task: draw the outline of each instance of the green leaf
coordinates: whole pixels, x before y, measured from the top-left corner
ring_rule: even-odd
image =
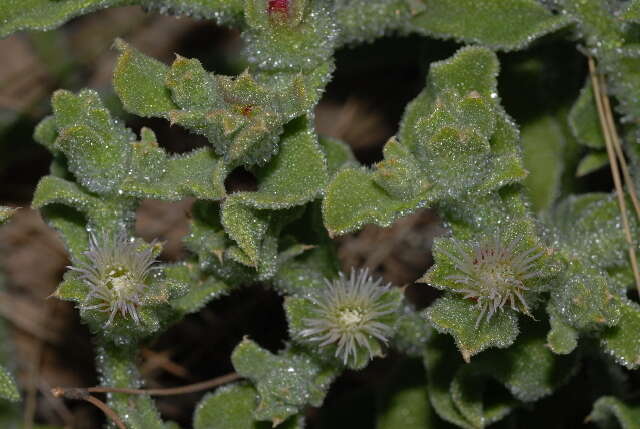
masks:
[[[421,312],[417,311],[407,304],[405,304],[404,311],[398,318],[394,327],[395,333],[392,340],[394,348],[399,350],[409,356],[421,356],[424,352],[425,345],[434,332],[433,328],[428,324],[424,323],[424,318]]]
[[[59,26],[71,18],[98,10],[107,7],[124,5],[132,2],[128,0],[66,0],[62,2],[54,0],[4,0],[0,6],[0,15],[2,19],[0,23],[0,39],[18,30],[29,29],[47,30]]]
[[[196,149],[187,154],[169,156],[155,144],[148,144],[141,142],[133,144],[133,150],[132,169],[129,176],[124,178],[119,189],[125,195],[129,195],[141,198],[150,198],[164,200],[179,200],[189,196],[202,199],[219,200],[226,196],[224,181],[227,172],[220,159],[211,148]],[[155,159],[150,159],[152,152],[155,152]]]
[[[34,140],[45,147],[52,153],[56,152],[55,144],[58,134],[57,124],[54,116],[51,115],[44,118],[36,127],[34,131]]]
[[[640,338],[637,336],[640,331],[640,305],[625,298],[620,298],[622,302],[620,306],[621,316],[617,325],[605,330],[602,336],[602,345],[606,352],[613,356],[618,363],[629,369],[635,369],[640,367]]]
[[[0,206],[0,225],[9,220],[11,216],[15,213],[17,209],[15,208]]]
[[[87,222],[92,229],[97,230],[117,232],[122,228],[122,223],[131,224],[133,220],[135,202],[125,198],[103,199],[96,195],[89,192],[76,184],[54,176],[45,176],[40,181],[33,196],[32,207],[40,209],[54,227],[60,231],[72,256],[75,257],[87,248],[88,238],[86,228]]]
[[[608,286],[606,277],[596,268],[577,261],[572,261],[559,278],[555,281],[551,291],[548,312],[559,318],[565,323],[580,331],[589,331],[609,326],[615,326],[621,318],[621,310],[619,302]]]
[[[183,313],[194,313],[203,308],[206,304],[212,300],[228,294],[233,290],[232,286],[224,282],[209,274],[205,276],[194,264],[188,263],[169,265],[163,269],[166,280],[189,285],[187,293],[183,296],[172,301],[172,307]]]
[[[508,184],[520,181],[526,176],[519,154],[517,127],[497,103],[497,84],[498,62],[495,54],[485,48],[467,47],[459,50],[452,58],[432,64],[425,90],[408,105],[400,127],[399,142],[392,138],[384,149],[385,160],[378,164],[374,170],[347,168],[338,172],[329,185],[323,203],[324,224],[332,235],[343,234],[354,230],[367,223],[387,226],[398,217],[425,206],[443,196],[459,198],[465,195],[484,195]]]
[[[442,38],[451,38],[468,43],[474,43],[490,47],[494,49],[509,50],[521,49],[537,38],[568,25],[571,20],[561,15],[554,15],[541,4],[533,0],[513,0],[506,3],[500,0],[431,0],[426,5],[425,11],[417,15],[408,23],[407,27],[412,30],[426,35]]]
[[[564,135],[559,121],[554,116],[545,116],[528,123],[521,129],[524,167],[530,172],[523,182],[535,212],[541,212],[550,208],[559,194],[564,166],[563,157],[565,141]]]
[[[317,360],[300,349],[289,348],[275,355],[264,349],[251,340],[245,339],[236,348],[231,357],[234,367],[239,374],[250,379],[255,384],[260,399],[254,415],[257,420],[267,420],[276,425],[302,410],[307,404],[318,408],[322,403],[327,390],[335,375],[335,369],[322,366]]]
[[[358,164],[349,145],[339,140],[329,137],[323,136],[319,136],[318,141],[327,161],[327,166],[329,177],[333,178],[338,171],[347,166],[356,165]]]
[[[621,214],[614,194],[590,193],[576,196],[571,196],[561,202],[555,209],[551,216],[551,220],[555,225],[559,232],[564,252],[573,259],[588,260],[598,268],[607,268],[615,266],[626,266],[628,262],[628,246],[622,226]],[[629,212],[630,225],[632,237],[638,237],[638,227],[634,216]]]
[[[497,76],[499,65],[494,53],[484,48],[467,47],[461,49],[450,59],[431,64],[426,89],[408,105],[400,127],[399,140],[414,154],[430,182],[441,192],[455,198],[465,194],[482,195],[508,184],[522,180],[526,175],[519,154],[517,127],[497,103]]]
[[[547,346],[544,328],[538,323],[529,322],[523,328],[523,333],[513,346],[505,350],[493,350],[479,357],[476,363],[479,371],[489,374],[504,385],[514,397],[525,402],[532,402],[551,394],[570,379],[577,371],[577,361],[576,356],[559,356],[553,353]]]
[[[35,136],[43,143],[54,150],[54,154],[59,150],[66,156],[68,166],[81,185],[93,192],[109,195],[111,199],[121,199],[128,196],[175,200],[190,196],[206,199],[220,199],[225,196],[224,183],[226,169],[211,149],[199,149],[187,154],[170,156],[159,146],[152,131],[146,128],[141,130],[141,141],[135,141],[135,135],[120,122],[113,119],[94,91],[85,90],[76,95],[66,91],[55,92],[52,102],[54,109],[54,119],[46,119]],[[44,137],[53,122],[56,127],[55,140],[52,146],[49,141],[54,135]]]
[[[485,385],[488,377],[474,372],[475,368],[471,366],[464,366],[458,370],[450,385],[450,394],[453,401],[457,408],[472,425],[477,428],[483,428],[502,419],[507,415],[512,412],[515,406],[515,401],[502,392],[492,395],[489,397],[485,397]]]
[[[596,104],[590,79],[587,79],[582,89],[578,98],[570,110],[568,117],[568,121],[572,132],[577,141],[586,146],[596,149],[601,149],[605,147],[605,143],[596,106]]]
[[[98,345],[96,359],[98,372],[101,376],[100,380],[103,386],[129,388],[142,388],[142,381],[135,364],[136,360],[137,347],[120,347],[109,344]],[[167,429],[151,397],[147,395],[133,395],[118,393],[108,395],[108,404],[120,417],[128,429]]]
[[[398,365],[380,390],[378,395],[377,406],[376,429],[394,429],[398,428],[411,429],[434,429],[442,427],[429,403],[426,382],[424,375],[424,370],[421,366],[419,361],[405,360]]]
[[[0,5],[0,16],[4,17],[0,23],[0,39],[16,31],[25,29],[48,30],[60,26],[70,19],[109,7],[123,6],[133,4],[139,4],[147,8],[156,9],[166,13],[169,8],[175,13],[206,18],[214,18],[222,22],[237,21],[242,11],[242,0],[102,0],[5,0]]]
[[[376,164],[376,168],[373,174],[373,178],[378,185],[384,189],[391,195],[402,200],[411,200],[418,196],[423,194],[432,186],[426,178],[419,165],[417,160],[411,153],[407,147],[400,144],[395,138],[391,138],[384,147],[384,160]]]
[[[385,35],[404,26],[412,16],[428,8],[421,0],[338,0],[336,4],[335,16],[339,27],[339,46],[349,45],[355,43],[368,42]]]
[[[114,72],[113,84],[116,92],[123,103],[126,110],[140,116],[164,116],[167,112],[177,108],[171,97],[171,93],[165,85],[169,68],[162,63],[137,51],[121,39],[116,39],[115,46],[120,53]]]
[[[142,54],[122,41],[118,41],[117,46],[121,53],[114,74],[114,87],[127,110],[138,115],[163,117],[196,133],[206,136],[226,164],[232,168],[240,164],[263,164],[278,151],[278,141],[284,125],[291,120],[309,112],[319,98],[315,72],[308,75],[294,73],[283,76],[270,87],[259,83],[246,71],[235,78],[207,73],[198,60],[178,57],[170,67]]]
[[[551,329],[547,335],[547,345],[552,352],[563,355],[571,353],[577,347],[578,332],[571,326],[564,322],[562,318],[555,315],[553,309],[548,309]]]
[[[89,288],[87,284],[72,273],[72,272],[68,271],[64,274],[63,280],[59,285],[53,295],[57,298],[66,301],[78,303],[82,302],[86,297],[89,292]]]
[[[581,177],[596,171],[608,165],[609,161],[608,154],[605,152],[591,152],[584,156],[578,165],[576,171],[576,176]]]
[[[328,187],[323,202],[323,215],[325,226],[332,236],[344,234],[355,230],[368,223],[372,223],[382,226],[389,226],[400,216],[411,213],[418,208],[426,206],[435,199],[433,193],[427,192],[410,201],[405,201],[393,197],[376,183],[371,172],[365,169],[346,168],[338,172]]]
[[[441,335],[433,335],[425,347],[424,362],[427,372],[428,381],[427,386],[429,399],[432,406],[440,418],[461,428],[466,429],[477,429],[460,411],[454,402],[450,392],[450,385],[453,378],[463,362],[461,360],[453,344],[447,336]]]
[[[622,16],[623,19],[637,23],[640,22],[640,1],[636,0],[631,0],[628,4],[623,13]]]
[[[269,223],[270,212],[254,209],[246,206],[242,200],[234,195],[226,199],[222,206],[221,217],[221,221],[227,233],[247,255],[253,266],[257,266],[259,260],[261,243],[266,234]]]
[[[274,286],[280,293],[294,295],[303,295],[309,293],[309,291],[316,290],[326,287],[325,279],[330,279],[336,277],[339,270],[337,258],[330,244],[324,243],[306,252],[299,257],[286,261],[280,265],[272,281]]]
[[[616,427],[623,429],[640,429],[640,406],[636,405],[630,405],[612,396],[606,396],[598,399],[594,404],[593,409],[587,420],[594,422],[600,427],[604,429],[608,429]]]
[[[333,7],[325,2],[308,2],[304,0],[291,0],[284,4],[286,9],[283,14],[277,11],[269,11],[269,3],[264,0],[246,0],[245,5],[245,17],[249,27],[244,35],[246,55],[252,67],[264,71],[297,72],[302,71],[307,73],[325,64],[330,58],[333,53],[337,34],[336,22],[333,16]]]
[[[278,154],[272,158],[266,166],[257,170],[256,175],[259,189],[255,192],[238,192],[233,196],[249,206],[259,209],[271,208],[272,209],[287,208],[303,204],[313,199],[321,193],[328,180],[326,161],[313,132],[308,127],[307,120],[302,120],[288,125],[280,141]]]
[[[254,387],[245,383],[241,383],[222,387],[218,389],[215,393],[208,394],[201,400],[196,409],[194,417],[194,429],[266,429],[270,426],[269,423],[255,421],[253,414],[257,404],[257,399],[258,395]]]
[[[13,377],[6,368],[0,365],[0,397],[12,402],[16,402],[20,400],[20,394],[17,386]]]
[[[597,59],[599,71],[607,76],[609,87],[609,92],[617,98],[619,102],[618,108],[623,114],[622,120],[628,122],[637,120],[640,115],[640,109],[637,102],[640,91],[640,74],[636,73],[640,65],[640,56],[635,36],[621,16],[624,12],[613,7],[607,0],[594,0],[586,2],[579,2],[568,0],[562,0],[560,3],[563,9],[563,13],[575,21],[579,31],[583,36],[586,46]]]
[[[127,173],[127,164],[130,148],[129,142],[135,138],[131,131],[112,119],[109,111],[105,108],[96,92],[91,90],[83,90],[77,95],[67,91],[61,90],[55,92],[52,98],[52,104],[58,132],[54,148],[64,153],[67,158],[69,169],[83,186],[94,192],[109,193],[116,192],[117,185],[121,182]]]
[[[513,344],[519,332],[516,314],[510,311],[498,311],[491,319],[480,324],[476,328],[476,324],[480,310],[472,301],[449,294],[445,294],[434,302],[426,311],[426,316],[439,332],[453,335],[457,346],[465,361],[469,362],[472,356],[490,347],[506,348]]]

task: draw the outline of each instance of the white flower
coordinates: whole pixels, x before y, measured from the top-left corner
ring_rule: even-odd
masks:
[[[68,268],[79,273],[81,278],[89,287],[89,292],[85,300],[84,310],[97,310],[110,313],[106,326],[110,326],[118,312],[124,318],[130,317],[139,325],[138,307],[142,302],[147,285],[146,281],[153,270],[152,266],[155,261],[151,246],[141,249],[139,245],[128,239],[125,234],[110,235],[103,233],[98,236],[91,234],[89,241],[89,250],[84,253],[86,260]]]
[[[303,320],[306,328],[300,332],[301,336],[312,342],[319,343],[320,347],[336,345],[335,355],[346,364],[358,365],[362,353],[366,353],[367,360],[380,353],[381,344],[386,344],[393,331],[388,317],[397,311],[399,302],[389,284],[382,286],[382,279],[374,280],[369,274],[367,268],[356,271],[352,269],[349,279],[341,272],[339,278],[331,282],[326,280],[327,287],[318,295],[310,297],[315,309],[313,316]]]
[[[465,298],[474,299],[481,310],[476,322],[476,328],[485,316],[489,320],[498,309],[502,310],[505,304],[509,304],[512,309],[530,315],[524,295],[529,289],[525,284],[528,280],[541,276],[541,272],[534,270],[535,263],[545,252],[535,246],[522,251],[515,250],[520,240],[515,240],[505,243],[498,235],[479,243],[470,243],[470,251],[466,249],[458,241],[452,240],[457,253],[453,254],[440,249],[454,264],[460,274],[446,276],[463,287],[455,291],[465,293]]]

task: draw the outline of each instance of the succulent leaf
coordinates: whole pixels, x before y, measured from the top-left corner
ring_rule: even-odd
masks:
[[[505,50],[521,49],[539,37],[567,26],[570,22],[569,18],[559,15],[554,15],[541,4],[532,0],[522,0],[512,1],[507,4],[499,0],[462,1],[452,0],[425,1],[425,10],[410,20],[407,26],[410,30],[427,35],[442,38],[451,38],[461,41],[483,45],[494,49]]]
[[[623,429],[636,429],[640,428],[640,407],[637,405],[631,405],[615,397],[609,396],[598,398],[594,404],[593,409],[587,420],[595,423],[602,428],[619,427]]]
[[[304,406],[309,405],[317,407],[321,405],[329,385],[335,376],[335,369],[320,363],[316,358],[297,348],[291,347],[275,355],[264,349],[251,340],[245,339],[237,346],[232,355],[232,362],[237,372],[252,381],[256,387],[259,397],[258,405],[254,413],[255,419],[270,421],[276,425],[281,423],[301,410]]]

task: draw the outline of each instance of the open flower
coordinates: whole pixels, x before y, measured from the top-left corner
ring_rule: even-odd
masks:
[[[118,313],[123,318],[132,318],[136,324],[141,324],[137,308],[142,304],[150,275],[153,270],[152,266],[155,261],[151,246],[143,248],[127,238],[124,234],[110,235],[103,233],[98,236],[91,234],[89,242],[89,250],[84,253],[86,259],[68,268],[79,273],[81,279],[89,288],[89,292],[86,296],[84,310],[96,310],[110,313],[105,326],[110,326]]]
[[[485,316],[488,322],[498,310],[502,310],[506,304],[512,309],[530,315],[530,309],[526,299],[526,293],[530,290],[528,283],[544,275],[536,267],[538,260],[544,254],[543,250],[536,246],[522,248],[521,240],[504,241],[498,234],[479,242],[471,242],[463,243],[455,239],[451,240],[453,251],[446,250],[443,246],[439,246],[438,251],[446,256],[453,265],[455,274],[446,275],[445,279],[451,281],[457,286],[453,291],[465,294],[464,298],[472,299],[477,302],[480,312],[476,322],[476,328]]]
[[[386,344],[393,332],[393,325],[402,294],[398,289],[391,288],[389,284],[382,285],[382,278],[375,279],[370,276],[367,269],[353,270],[348,278],[342,273],[334,281],[326,281],[326,288],[319,293],[308,298],[311,302],[311,316],[302,320],[305,328],[298,334],[303,338],[322,347],[335,347],[335,356],[342,360],[344,364],[354,367],[364,366],[374,356],[382,355],[382,345]]]

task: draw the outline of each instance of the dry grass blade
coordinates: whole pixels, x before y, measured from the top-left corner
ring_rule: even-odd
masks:
[[[610,164],[622,220],[625,235],[628,245],[628,250],[632,269],[638,293],[640,293],[640,274],[638,267],[634,241],[631,232],[627,211],[624,190],[614,141],[617,141],[619,147],[619,141],[613,120],[608,98],[605,93],[604,80],[602,76],[597,73],[595,63],[591,56],[588,60],[590,75],[599,117],[605,140],[605,143]],[[625,176],[628,184],[633,182]],[[636,193],[634,188],[631,193]],[[634,207],[638,208],[634,201]],[[633,195],[632,200],[636,197]],[[620,149],[620,157],[622,154]]]
[[[242,378],[239,374],[234,372],[205,381],[183,386],[173,388],[143,389],[123,388],[104,386],[100,386],[85,388],[80,388],[70,387],[72,388],[56,387],[51,389],[52,394],[56,397],[66,397],[72,399],[83,399],[91,393],[117,393],[158,396],[166,396],[186,394],[205,390],[220,386]]]

